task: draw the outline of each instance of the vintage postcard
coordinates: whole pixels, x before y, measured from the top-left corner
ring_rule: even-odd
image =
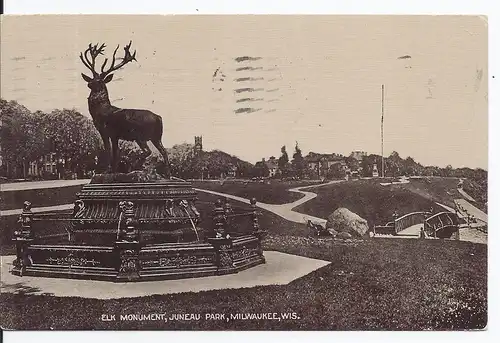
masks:
[[[14,16],[1,17],[0,181],[1,195],[0,251],[1,255],[0,327],[9,330],[482,330],[487,327],[488,207],[488,22],[486,16],[364,15],[64,15]]]

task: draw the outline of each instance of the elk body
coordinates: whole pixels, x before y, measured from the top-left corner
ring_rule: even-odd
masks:
[[[119,63],[115,65],[118,46],[114,51],[110,67],[105,69],[108,61],[107,57],[101,67],[101,73],[97,72],[95,64],[97,57],[104,52],[105,44],[100,46],[91,44],[80,56],[81,61],[92,73],[92,77],[82,74],[83,78],[87,83],[91,91],[88,100],[88,107],[95,126],[102,138],[109,166],[112,172],[116,172],[119,160],[119,152],[118,145],[119,139],[136,142],[142,150],[144,158],[152,154],[146,142],[151,141],[161,154],[168,169],[170,169],[166,150],[162,144],[161,140],[163,132],[162,117],[148,110],[138,109],[124,109],[113,106],[110,102],[106,84],[113,79],[113,72],[119,69],[129,62],[134,61],[136,52],[130,53],[131,42],[124,47],[125,54]]]

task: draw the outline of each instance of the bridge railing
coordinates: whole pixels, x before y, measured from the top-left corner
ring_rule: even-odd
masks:
[[[394,223],[395,227],[395,232],[396,234],[402,231],[411,226],[419,224],[423,224],[426,219],[430,214],[429,212],[412,212],[395,219]]]
[[[425,219],[424,224],[424,229],[427,235],[429,235],[432,237],[436,237],[440,236],[439,231],[449,230],[447,231],[458,231],[460,223],[460,219],[456,213],[445,211],[447,212],[440,212],[433,215]]]

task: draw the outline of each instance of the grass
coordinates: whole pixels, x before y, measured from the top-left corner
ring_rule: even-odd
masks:
[[[454,208],[454,199],[464,198],[457,190],[458,178],[448,178],[426,177],[418,179],[411,179],[410,183],[381,186],[381,179],[375,179],[351,181],[319,187],[311,187],[307,189],[318,194],[316,198],[295,208],[294,210],[319,217],[326,218],[339,207],[344,207],[356,213],[367,220],[370,226],[384,224],[392,219],[392,215],[395,210],[400,215],[416,211],[428,211],[432,207],[436,211],[444,210],[435,202]]]
[[[270,212],[259,209],[259,223],[262,228],[267,230],[274,235],[289,235],[306,236],[310,233],[305,224],[290,222]],[[18,219],[18,215],[0,217],[2,230],[0,230],[0,255],[15,254],[15,249],[14,245],[11,240],[15,230],[19,228]],[[197,208],[201,215],[201,221],[199,226],[203,228],[207,228],[212,226],[211,211],[213,210],[215,203],[220,197],[202,192],[198,192],[198,199],[196,203]],[[251,211],[251,205],[229,199],[229,201],[236,211]],[[238,230],[251,230],[251,219],[244,217],[236,222]],[[44,212],[47,214],[56,212]],[[67,211],[62,211],[61,213],[67,213]],[[61,229],[61,233],[66,232]],[[53,225],[58,223],[50,223]]]
[[[21,190],[19,191],[7,191],[1,193],[2,200],[0,203],[0,210],[21,209],[23,206],[24,201],[29,201],[32,203],[32,207],[41,207],[73,203],[76,199],[76,193],[82,189],[83,185],[77,185],[75,186],[70,186],[54,188]]]
[[[431,177],[426,177],[428,178],[411,179],[411,182],[407,184],[396,185],[390,186],[395,189],[402,188],[410,191],[415,194],[436,202],[438,202],[453,208],[455,203],[452,200],[462,198],[462,195],[458,192],[457,187],[459,182],[457,178]]]
[[[289,181],[269,180],[269,183],[263,183],[252,181],[245,182],[245,181],[231,180],[222,182],[207,181],[193,181],[193,187],[203,189],[239,196],[248,199],[255,197],[257,201],[272,204],[283,204],[295,201],[303,197],[303,195],[298,193],[290,192],[289,189],[297,187],[313,185],[318,183],[318,181]]]
[[[382,186],[375,180],[358,180],[307,189],[318,194],[317,197],[309,201],[294,208],[295,211],[308,214],[325,219],[339,207],[344,207],[366,219],[370,227],[374,225],[380,225],[392,220],[392,215],[395,210],[401,215],[409,212],[427,210],[437,206],[433,201],[402,187],[386,186]]]
[[[472,180],[465,179],[463,186],[463,190],[475,200],[473,204],[486,213],[488,212],[487,204],[488,200],[488,192],[487,187],[482,186],[478,183]]]
[[[480,329],[486,326],[487,247],[483,245],[455,241],[407,240],[386,239],[341,241],[291,236],[270,236],[265,241],[265,248],[331,261],[331,264],[286,285],[256,287],[248,289],[223,290],[107,300],[87,299],[76,297],[52,297],[47,295],[1,294],[2,310],[0,321],[3,328],[30,329],[146,329],[254,330],[373,330]],[[209,321],[205,320],[185,322],[131,321],[101,322],[101,314],[119,314],[176,313],[265,313],[296,312],[300,319],[288,320]]]
[[[270,232],[264,241],[264,249],[277,251],[330,261],[330,264],[287,285],[213,291],[104,300],[29,294],[36,290],[20,286],[21,294],[0,293],[0,326],[7,329],[140,329],[183,330],[187,329],[214,330],[421,330],[433,329],[446,330],[485,328],[487,321],[487,246],[468,242],[436,240],[392,239],[337,240],[312,238],[304,224],[292,223],[263,210],[259,224]],[[314,188],[319,196],[300,207],[326,218],[337,206],[345,206],[371,221],[382,220],[384,216],[390,216],[395,207],[401,212],[426,208],[434,203],[424,193],[425,187],[420,193],[398,186],[381,186],[367,180]],[[106,322],[101,320],[101,314],[108,314],[187,313],[248,313],[274,312],[281,313],[296,312],[300,318],[295,320],[201,321],[182,322],[136,321],[122,321]],[[210,225],[210,211],[218,197],[199,192],[198,208],[202,215],[202,225]],[[5,217],[11,222],[3,227],[0,245],[3,253],[13,253],[10,235],[15,227],[15,216]],[[231,204],[239,210],[248,210],[250,205],[230,200]]]

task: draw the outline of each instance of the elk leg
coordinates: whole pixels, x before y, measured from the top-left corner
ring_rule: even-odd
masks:
[[[119,159],[118,139],[118,138],[113,137],[112,139],[111,137],[112,151],[112,172],[116,172],[118,167]]]
[[[168,154],[162,143],[160,139],[156,140],[157,139],[153,140],[152,141],[153,144],[163,157],[165,169],[160,172],[159,173],[165,177],[169,177],[171,174],[170,166],[168,156]]]
[[[162,156],[166,165],[169,166],[168,154],[161,141],[162,140],[152,140],[152,142],[153,144],[160,153]]]
[[[107,161],[106,159],[107,170],[108,172],[111,171],[111,164],[112,158],[111,153],[110,142],[109,137],[105,134],[101,132],[99,132],[103,141],[104,148],[106,157]]]
[[[147,141],[137,140],[137,143],[141,149],[143,153],[143,158],[146,158],[150,156],[152,152],[148,146],[147,143]]]

